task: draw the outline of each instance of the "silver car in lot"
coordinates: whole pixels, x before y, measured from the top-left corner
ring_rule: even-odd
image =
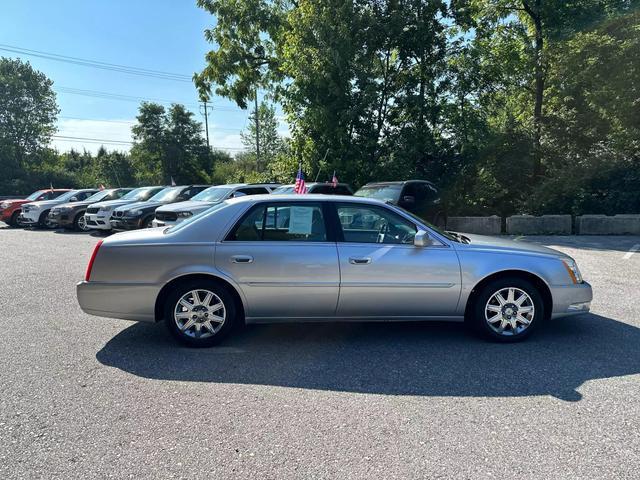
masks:
[[[385,321],[438,320],[464,321],[477,332],[494,341],[517,341],[528,337],[543,320],[587,312],[592,298],[591,286],[583,280],[575,262],[567,255],[545,247],[499,238],[443,232],[396,206],[365,198],[319,195],[260,195],[229,199],[173,227],[121,233],[99,242],[90,260],[84,280],[77,285],[77,297],[82,310],[93,315],[151,322],[164,320],[171,334],[190,346],[210,346],[225,337],[238,323],[345,321]]]

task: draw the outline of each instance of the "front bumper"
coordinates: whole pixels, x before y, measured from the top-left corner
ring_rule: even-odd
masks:
[[[48,214],[48,220],[54,225],[64,228],[72,228],[74,221],[73,212],[65,212],[53,211]]]
[[[26,213],[23,210],[20,214],[18,218],[18,222],[22,225],[28,226],[35,225],[39,224],[39,217],[41,212],[39,211],[30,211]]]
[[[120,231],[127,230],[133,230],[137,229],[142,228],[142,224],[144,217],[119,217],[117,218],[111,218],[109,222],[112,229]]]
[[[586,313],[590,312],[590,304],[593,298],[592,286],[588,282],[584,282],[579,284],[563,286],[551,286],[551,293],[553,300],[553,306],[551,318],[555,318]]]
[[[111,230],[110,215],[104,214],[105,215],[95,214],[85,214],[85,219],[88,227],[92,229],[107,230]]]
[[[76,289],[78,302],[82,310],[86,313],[97,316],[147,322],[155,322],[155,315],[154,306],[160,290],[159,286],[152,284],[143,284],[92,282],[82,281],[77,284]]]

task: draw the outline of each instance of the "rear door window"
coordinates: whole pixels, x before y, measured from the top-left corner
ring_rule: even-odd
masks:
[[[325,221],[321,205],[309,202],[291,203],[278,202],[277,204],[263,204],[255,206],[237,225],[227,239],[233,241],[274,241],[281,242],[294,241],[327,242],[327,235]]]

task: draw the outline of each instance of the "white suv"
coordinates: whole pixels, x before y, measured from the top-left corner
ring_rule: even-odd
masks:
[[[80,190],[71,190],[59,196],[52,200],[38,201],[24,204],[21,208],[21,214],[18,219],[19,224],[25,226],[37,226],[50,228],[54,226],[48,219],[48,215],[51,208],[61,204],[82,201],[99,191],[96,189],[82,189]]]
[[[134,189],[119,199],[92,204],[86,211],[85,218],[87,227],[91,229],[104,230],[111,230],[110,219],[115,208],[124,205],[145,201],[166,187],[159,186],[149,186]]]
[[[206,210],[212,206],[230,198],[247,195],[264,194],[269,194],[280,185],[275,183],[255,184],[244,184],[235,184],[221,185],[210,187],[196,195],[188,201],[170,204],[159,207],[155,212],[155,217],[152,223],[154,227],[167,226],[174,225],[194,215]]]

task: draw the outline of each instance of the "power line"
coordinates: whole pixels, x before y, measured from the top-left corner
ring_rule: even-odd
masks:
[[[83,137],[60,135],[52,135],[52,138],[64,141],[83,143],[101,143],[113,145],[132,145],[134,142],[122,140],[98,139],[98,138]],[[212,149],[225,150],[240,151],[245,149],[241,147],[232,147],[212,146]]]
[[[137,120],[123,120],[101,119],[81,117],[71,116],[58,116],[58,119],[69,120],[78,120],[83,121],[102,122],[118,124],[128,125],[132,126],[136,124]],[[226,127],[216,127],[212,126],[210,129],[214,131],[218,131],[241,132],[245,127],[230,128]]]
[[[88,67],[146,77],[191,83],[193,79],[188,75],[180,74],[169,72],[109,63],[95,60],[69,56],[36,50],[28,49],[11,45],[4,44],[0,44],[0,50],[56,61]]]
[[[199,104],[182,102],[148,97],[142,97],[102,91],[76,88],[72,87],[58,86],[54,86],[54,89],[60,93],[70,94],[110,100],[129,101],[137,103],[144,101],[165,104],[180,104],[195,109],[199,108]],[[215,111],[239,112],[243,112],[243,110],[238,108],[224,107],[214,105],[213,107]]]

